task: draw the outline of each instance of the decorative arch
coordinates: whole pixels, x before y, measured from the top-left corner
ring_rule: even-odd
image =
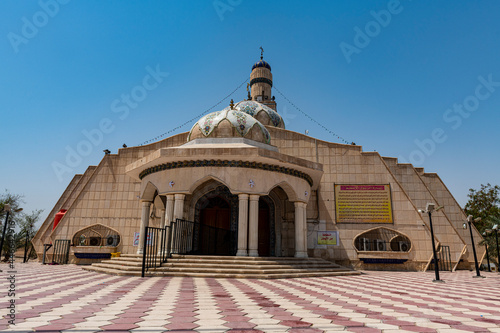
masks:
[[[223,185],[229,189],[230,188],[229,185],[219,178],[211,174],[209,175],[207,175],[193,182],[189,189],[189,193],[195,193],[196,190],[197,192],[198,187],[202,186],[203,184],[208,182],[212,180],[213,181],[217,182]]]
[[[140,197],[141,200],[152,202],[154,201],[154,199],[158,192],[158,188],[152,183],[149,181],[148,181]]]
[[[353,240],[353,245],[357,252],[377,251],[392,252],[410,252],[412,248],[412,243],[409,237],[399,231],[385,227],[377,227],[370,229],[356,235]]]
[[[98,223],[93,225],[83,228],[79,230],[73,235],[72,240],[72,246],[92,246],[99,247],[104,246],[115,247],[119,245],[121,241],[120,233],[116,230],[108,226],[106,226]]]
[[[278,187],[282,189],[286,194],[289,200],[292,201],[297,201],[298,196],[297,195],[294,189],[288,182],[284,181],[281,182],[276,184],[268,191],[268,195],[276,188]]]

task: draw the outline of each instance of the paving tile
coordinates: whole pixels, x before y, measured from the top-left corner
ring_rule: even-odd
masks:
[[[417,272],[371,272],[358,276],[265,280],[194,278],[146,278],[111,276],[83,271],[75,265],[45,266],[36,263],[27,263],[19,277],[19,297],[17,303],[16,325],[11,328],[0,322],[0,331],[30,331],[88,333],[102,331],[163,332],[225,332],[337,332],[341,330],[348,332],[500,332],[500,300],[495,295],[500,279],[499,274],[485,274],[486,279],[473,279],[470,272],[443,272],[444,284],[432,284],[432,274]],[[0,288],[5,288],[6,282],[0,280]]]

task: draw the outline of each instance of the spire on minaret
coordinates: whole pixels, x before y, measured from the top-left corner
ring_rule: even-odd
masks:
[[[271,66],[267,62],[263,60],[263,54],[264,50],[262,46],[260,47],[261,53],[260,60],[253,65],[252,70],[250,77],[251,99],[258,102],[263,104],[275,110],[276,110],[276,103],[272,97],[271,90],[273,83],[273,79],[271,71]]]

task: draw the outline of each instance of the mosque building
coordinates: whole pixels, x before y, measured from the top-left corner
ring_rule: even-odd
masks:
[[[56,244],[58,240],[67,240],[69,248],[69,261],[73,263],[95,262],[97,257],[81,256],[82,253],[102,254],[104,258],[111,253],[141,254],[146,226],[164,227],[179,218],[222,232],[223,238],[214,238],[202,232],[196,240],[196,254],[244,257],[277,257],[320,258],[356,269],[399,270],[426,270],[431,267],[433,256],[429,216],[420,212],[429,203],[444,207],[433,212],[432,223],[436,244],[441,260],[448,263],[450,270],[469,268],[473,262],[470,234],[462,226],[467,217],[439,176],[408,164],[402,164],[395,158],[381,156],[376,152],[365,152],[359,145],[332,143],[286,129],[283,119],[277,111],[275,99],[272,95],[273,79],[270,64],[262,59],[251,67],[248,99],[231,104],[222,110],[207,114],[197,121],[189,132],[181,133],[147,145],[122,148],[115,154],[107,153],[97,166],[89,166],[85,172],[74,177],[55,205],[33,240],[40,262],[44,254],[45,244]],[[484,246],[478,246],[482,236],[473,229],[479,259],[485,255]]]

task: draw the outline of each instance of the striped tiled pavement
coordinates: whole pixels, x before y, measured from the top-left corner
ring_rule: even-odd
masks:
[[[112,276],[86,271],[75,265],[52,266],[35,263],[15,265],[15,298],[7,296],[10,285],[7,264],[0,265],[2,277],[0,281],[0,330],[8,332],[126,332],[285,332],[474,332],[500,332],[500,274],[482,272],[483,278],[473,278],[473,272],[459,271],[454,273],[442,272],[441,277],[446,283],[433,283],[433,272],[370,272],[357,276],[266,280],[171,277],[158,277],[148,278]],[[15,306],[15,325],[9,324],[9,307],[13,299]]]

